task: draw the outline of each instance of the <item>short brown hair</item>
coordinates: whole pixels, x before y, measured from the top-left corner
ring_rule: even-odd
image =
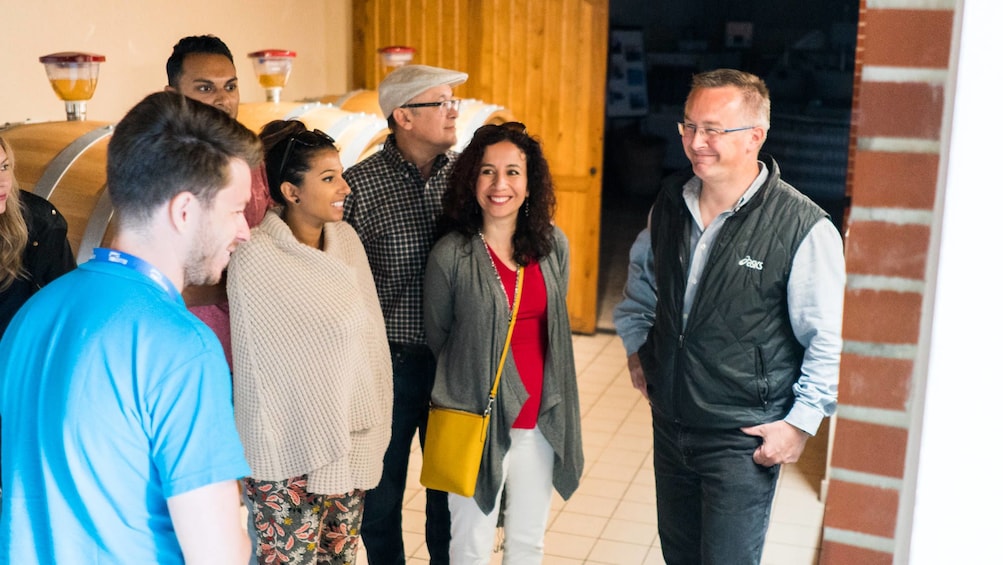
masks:
[[[259,165],[262,157],[261,143],[256,135],[221,110],[187,98],[179,93],[164,91],[149,95],[130,110],[116,126],[107,149],[107,184],[109,193],[121,222],[145,222],[159,206],[182,192],[192,192],[203,204],[211,204],[219,191],[229,183],[229,162],[235,158],[245,161],[253,169]]]
[[[753,74],[733,69],[718,69],[694,75],[691,86],[691,90],[686,102],[687,109],[690,101],[695,91],[706,88],[735,87],[742,92],[744,104],[750,118],[759,121],[758,125],[768,130],[770,123],[770,101],[769,92],[763,80],[759,77]]]

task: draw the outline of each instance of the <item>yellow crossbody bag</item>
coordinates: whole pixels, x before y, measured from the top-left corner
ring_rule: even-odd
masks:
[[[450,492],[468,497],[474,494],[492,410],[505,360],[509,349],[521,296],[524,269],[520,266],[517,272],[516,289],[505,342],[485,411],[478,413],[430,405],[420,482],[425,488]]]

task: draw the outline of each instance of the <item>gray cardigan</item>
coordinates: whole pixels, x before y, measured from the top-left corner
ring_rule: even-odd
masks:
[[[489,256],[481,241],[453,232],[442,238],[431,251],[425,276],[424,317],[428,343],[437,358],[436,378],[431,397],[433,404],[483,413],[507,334],[509,307]],[[555,226],[553,251],[539,262],[547,290],[548,342],[538,427],[555,451],[553,478],[555,490],[567,500],[578,486],[584,464],[581,442],[580,411],[570,327],[566,303],[568,280],[568,245],[566,236]],[[502,460],[511,444],[510,429],[528,396],[510,351],[506,359],[490,424],[474,497],[483,512],[490,512],[502,483]]]

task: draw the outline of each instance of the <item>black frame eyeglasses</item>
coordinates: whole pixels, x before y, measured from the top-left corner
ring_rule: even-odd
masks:
[[[690,138],[695,137],[698,132],[702,130],[707,138],[714,139],[726,134],[754,129],[759,126],[746,126],[727,129],[699,126],[695,124],[684,122],[677,122],[678,131],[680,136],[684,138]]]
[[[294,141],[308,147],[318,147],[330,144],[336,151],[340,151],[334,139],[324,131],[317,129],[301,131],[291,135],[286,145],[280,165],[277,178],[281,179],[285,169]],[[307,134],[315,137],[312,141],[304,138]]]
[[[414,103],[404,104],[399,107],[404,108],[422,108],[429,107],[427,108],[437,107],[442,112],[447,112],[450,110],[454,110],[458,111],[461,105],[462,99],[447,99],[449,100],[444,100],[432,102]]]

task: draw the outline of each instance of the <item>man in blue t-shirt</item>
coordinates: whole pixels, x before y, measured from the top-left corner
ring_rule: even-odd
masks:
[[[3,418],[3,497],[0,518],[0,563],[247,563],[251,546],[241,526],[237,480],[249,473],[233,418],[229,372],[220,344],[209,329],[186,310],[180,291],[188,285],[216,283],[234,248],[250,236],[243,212],[250,195],[250,170],[261,162],[261,147],[256,136],[224,113],[175,93],[161,92],[146,97],[117,125],[108,147],[108,190],[116,210],[117,229],[108,249],[95,249],[95,258],[41,290],[18,313],[0,343],[0,412]]]

